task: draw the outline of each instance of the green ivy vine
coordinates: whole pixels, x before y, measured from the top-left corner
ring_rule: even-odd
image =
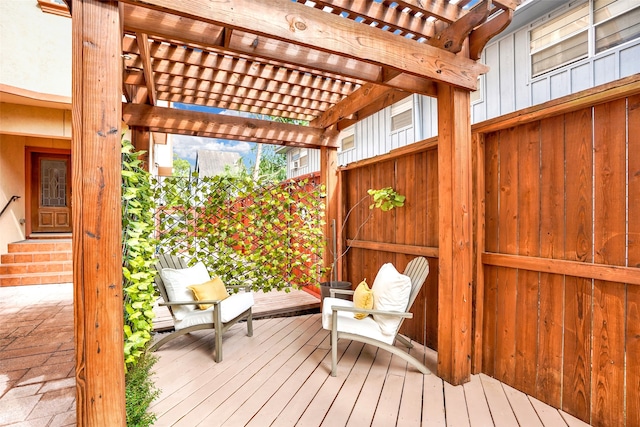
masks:
[[[128,369],[135,365],[143,354],[151,337],[154,316],[153,305],[157,296],[154,286],[155,269],[153,270],[155,247],[156,243],[152,237],[154,230],[154,219],[153,214],[155,206],[149,173],[142,168],[142,163],[138,158],[140,152],[134,152],[134,146],[122,136],[122,234],[124,309],[124,332],[125,338],[124,349],[125,363]]]
[[[265,184],[245,176],[222,175],[201,178],[195,173],[191,178],[166,178],[158,182],[156,196],[159,203],[159,237],[161,250],[185,257],[191,262],[202,261],[208,268],[210,274],[220,276],[227,285],[251,285],[254,290],[269,291],[275,289],[289,291],[291,287],[317,285],[323,272],[322,261],[324,214],[323,188],[306,180],[291,180],[276,184]]]

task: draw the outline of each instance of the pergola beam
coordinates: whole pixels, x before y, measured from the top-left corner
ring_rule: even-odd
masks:
[[[353,115],[357,113],[366,107],[374,103],[378,100],[387,96],[391,93],[395,92],[395,89],[369,83],[363,86],[345,99],[324,112],[321,116],[311,122],[309,126],[321,128],[326,128],[335,124],[344,119],[352,119]]]
[[[144,75],[147,89],[147,94],[150,105],[155,105],[157,99],[155,87],[154,72],[151,65],[151,61],[148,37],[146,33],[136,33],[137,44],[140,52],[140,57],[142,62]]]
[[[231,35],[230,48],[235,49],[243,48],[249,53],[255,54],[255,49],[260,46],[262,37],[274,39],[293,44],[352,59],[404,71],[414,75],[436,80],[471,90],[476,90],[478,76],[487,71],[487,67],[469,59],[425,44],[419,43],[318,10],[285,0],[263,0],[259,2],[244,0],[216,3],[214,8],[194,2],[176,2],[172,0],[126,0],[127,3],[148,7],[192,19],[197,18],[215,24],[255,34],[251,39],[242,40],[239,46],[233,46],[236,31]],[[304,63],[305,59],[298,55],[296,63]],[[282,55],[286,49],[277,50],[277,55]],[[383,46],[394,46],[393,50],[384,49]],[[340,69],[344,73],[349,68]],[[186,29],[181,26],[180,31]]]
[[[331,147],[336,148],[337,144],[335,140],[336,131],[315,128],[279,122],[196,111],[134,104],[123,104],[123,120],[130,126],[148,127],[152,132],[158,132],[256,142],[278,145],[296,146],[310,148]]]
[[[460,52],[464,42],[471,31],[481,23],[485,21],[489,14],[491,9],[491,0],[485,0],[481,3],[473,8],[471,12],[454,22],[427,42],[430,45],[444,49],[454,53]]]

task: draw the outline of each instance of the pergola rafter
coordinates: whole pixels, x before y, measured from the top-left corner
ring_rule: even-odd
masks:
[[[472,7],[467,7],[468,2],[453,4],[443,0],[430,2],[346,1],[253,2],[246,0],[216,6],[215,13],[196,4],[177,5],[165,0],[127,0],[123,6],[124,20],[125,84],[139,89],[130,93],[129,100],[154,105],[151,99],[237,110],[247,113],[310,121],[315,126],[336,126],[340,129],[377,111],[372,106],[386,105],[375,101],[400,91],[437,97],[436,82],[441,81],[468,89],[475,89],[477,77],[487,69],[462,55],[456,55],[468,38],[474,52],[501,28],[510,5],[486,0]],[[382,48],[393,44],[393,51]]]

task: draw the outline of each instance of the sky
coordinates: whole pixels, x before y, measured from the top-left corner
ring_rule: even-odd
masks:
[[[251,150],[256,144],[254,143],[228,140],[224,139],[210,138],[174,134],[172,137],[173,141],[173,150],[179,157],[188,161],[194,170],[197,150],[225,151],[238,152],[247,167],[255,161],[255,153]],[[188,104],[174,103],[174,107],[180,109],[190,110],[229,115],[242,115],[235,111]]]

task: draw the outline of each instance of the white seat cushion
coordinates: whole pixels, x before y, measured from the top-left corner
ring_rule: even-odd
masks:
[[[169,302],[174,301],[178,302],[183,301],[191,301],[195,300],[193,292],[186,287],[201,284],[210,281],[211,279],[205,265],[201,262],[199,262],[191,267],[179,269],[168,268],[164,268],[160,271],[160,275],[164,284]],[[175,306],[171,307],[175,320],[183,320],[187,315],[195,310],[196,306],[196,305]]]
[[[383,334],[379,324],[370,316],[363,319],[355,319],[352,312],[338,311],[337,328],[338,332],[342,332],[354,334],[377,340],[391,345],[396,337],[393,335]],[[331,330],[332,320],[332,313],[331,306],[352,307],[354,306],[352,301],[329,297],[323,300],[322,320],[323,328],[327,330]]]
[[[399,273],[391,263],[386,263],[379,270],[373,283],[372,288],[374,303],[373,308],[377,310],[401,312],[405,312],[407,308],[411,291],[411,279],[407,276]],[[373,319],[378,323],[383,334],[390,335],[395,335],[402,319],[399,317],[386,315],[374,314]]]
[[[240,292],[229,296],[220,303],[221,315],[222,322],[225,323],[233,319],[254,305],[253,292]],[[194,310],[189,313],[182,319],[175,322],[175,329],[178,330],[197,325],[209,323],[213,323],[213,316],[214,306],[204,310]]]

